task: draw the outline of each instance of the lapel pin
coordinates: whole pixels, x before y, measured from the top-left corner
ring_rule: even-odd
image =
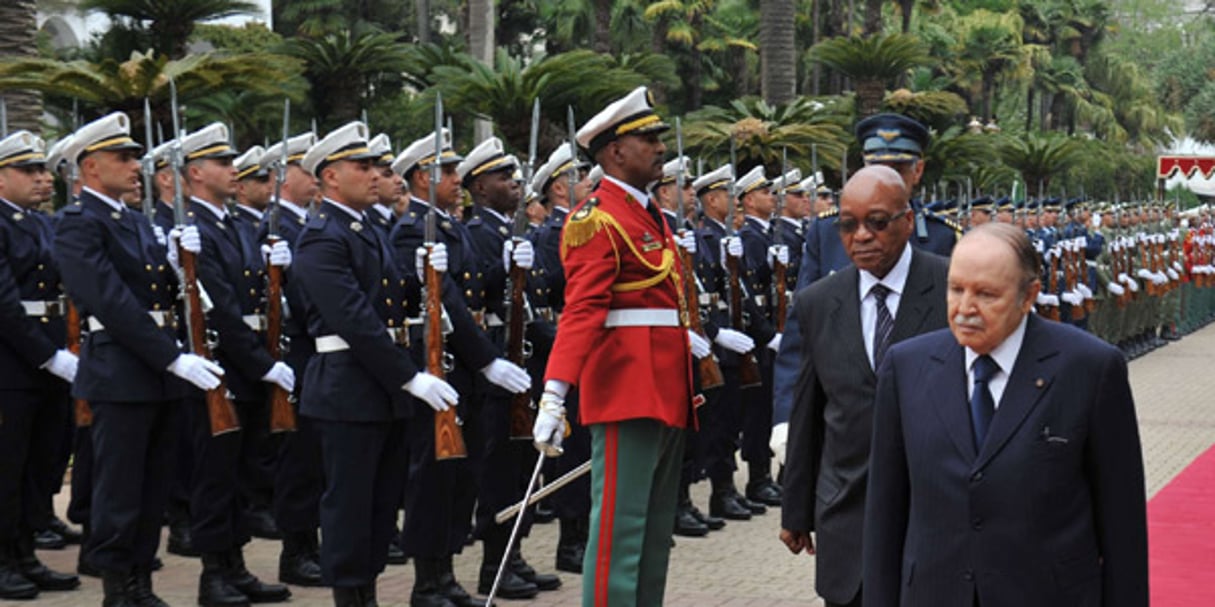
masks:
[[[505,236],[509,235],[509,231],[507,227],[503,226],[499,226],[498,231],[504,236]]]
[[[117,211],[113,211],[112,213],[111,211],[111,216],[115,221],[119,221],[122,217],[121,213]]]
[[[226,227],[222,221],[217,221],[215,225],[221,230],[226,230]]]
[[[15,212],[12,216],[13,221],[22,221],[24,218],[24,214],[20,212]]]
[[[450,221],[444,220],[446,221],[441,222],[441,227],[445,230],[451,230],[453,226],[452,225]]]
[[[360,232],[363,228],[362,223],[355,221],[350,224],[350,229],[356,232]]]
[[[1046,382],[1045,381],[1045,380],[1041,378],[1037,378],[1035,382],[1035,386],[1040,389],[1044,387]]]

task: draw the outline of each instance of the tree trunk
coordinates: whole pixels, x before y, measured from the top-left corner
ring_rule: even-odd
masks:
[[[863,33],[866,37],[881,33],[882,29],[882,10],[883,0],[865,0],[865,8],[863,26]]]
[[[858,79],[855,85],[857,120],[876,114],[880,111],[885,91],[884,83],[880,80],[868,79]]]
[[[495,44],[494,36],[495,26],[495,9],[493,0],[469,0],[468,4],[469,12],[469,20],[468,29],[470,54],[476,59],[484,64],[493,68]],[[492,122],[479,119],[474,122],[474,141],[478,143],[492,136]]]
[[[1028,87],[1027,96],[1025,131],[1027,134],[1031,132],[1033,128],[1034,118],[1034,111],[1036,88],[1032,85]]]
[[[429,0],[414,0],[416,24],[416,36],[418,44],[426,44],[430,42],[430,4]]]
[[[36,56],[36,0],[8,0],[0,5],[0,60],[31,57]],[[7,132],[22,129],[29,130],[36,133],[40,132],[39,124],[42,113],[42,95],[36,92],[13,90],[1,91],[7,107]]]
[[[982,114],[982,118],[985,125],[991,118],[991,104],[994,91],[994,87],[995,73],[991,71],[985,71],[982,76],[981,92]]]
[[[823,0],[810,0],[812,3],[812,18],[813,24],[811,46],[812,47],[818,43],[820,39],[821,27],[821,11],[820,7]],[[815,96],[820,95],[822,67],[818,62],[813,62],[812,81],[811,94]]]
[[[611,41],[611,18],[612,0],[595,0],[594,4],[595,16],[595,27],[593,45],[593,50],[598,53],[608,54],[612,52]]]
[[[902,17],[902,32],[905,34],[910,33],[911,23],[915,0],[898,0],[901,9]]]
[[[771,105],[783,105],[792,100],[796,93],[795,1],[791,0],[760,0],[760,35],[761,89],[763,98]]]

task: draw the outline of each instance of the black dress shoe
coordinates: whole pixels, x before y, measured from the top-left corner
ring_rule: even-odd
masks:
[[[78,557],[76,571],[78,575],[96,578],[102,577],[100,570],[93,566],[85,557],[84,549],[82,549]]]
[[[750,520],[752,513],[750,509],[744,506],[735,499],[736,494],[725,493],[711,495],[709,509],[712,516],[730,520]]]
[[[244,512],[244,522],[249,532],[253,537],[276,540],[281,539],[282,535],[268,509],[262,508],[250,508]]]
[[[154,594],[152,587],[151,571],[148,571],[134,573],[128,583],[128,594],[137,607],[170,607],[167,603]]]
[[[747,500],[774,507],[781,505],[782,497],[782,493],[779,487],[774,483],[770,477],[766,476],[748,482],[745,495]]]
[[[555,574],[543,573],[538,573],[522,556],[520,551],[516,550],[512,554],[508,561],[508,567],[523,579],[533,584],[541,591],[548,591],[555,590],[561,587],[562,583],[561,579]]]
[[[419,557],[414,559],[415,581],[410,598],[410,607],[463,607],[462,604],[449,599],[446,595],[448,589],[443,582],[444,563],[443,559]],[[461,594],[466,597],[468,596],[451,575],[448,581],[453,588],[449,590],[454,594]]]
[[[734,494],[733,499],[740,505],[750,511],[752,515],[761,515],[767,513],[767,507],[760,503],[752,501],[739,494]]]
[[[280,555],[278,578],[281,583],[307,587],[319,587],[324,586],[320,565],[313,553],[308,550],[293,551],[285,546],[283,551]]]
[[[68,543],[64,538],[54,531],[49,529],[39,531],[35,532],[34,537],[35,548],[41,550],[59,550],[65,548]]]
[[[181,522],[179,523],[171,523],[169,527],[169,535],[166,550],[171,554],[186,557],[191,557],[195,558],[199,556],[198,550],[194,547],[192,539],[192,533],[188,522]]]
[[[690,508],[690,512],[711,531],[720,530],[726,526],[726,521],[722,518],[703,513],[696,506],[692,505]]]
[[[48,525],[48,529],[55,532],[69,544],[79,545],[82,540],[82,534],[70,527],[67,523],[56,516],[52,516]]]
[[[159,571],[164,568],[163,561],[158,557],[153,557],[153,559],[150,567],[151,571],[156,572],[154,571]]]
[[[387,564],[396,565],[403,565],[408,563],[408,558],[400,546],[399,538],[395,538],[389,543],[387,551]]]
[[[227,560],[222,553],[205,553],[201,555],[203,565],[203,569],[199,579],[198,604],[202,607],[248,607],[250,602],[248,597],[228,582],[226,578],[227,570]]]
[[[290,590],[286,585],[265,583],[249,572],[245,565],[241,549],[237,548],[228,553],[227,567],[224,572],[224,580],[231,586],[246,596],[251,603],[267,603],[286,602],[291,596]]]
[[[106,571],[102,576],[103,590],[103,598],[102,607],[139,607],[130,593],[133,585],[131,573]]]
[[[583,563],[586,547],[585,543],[574,543],[570,544],[559,544],[556,551],[556,555],[555,568],[560,571],[577,574],[581,574],[583,570]]]
[[[17,565],[19,571],[26,579],[35,584],[40,591],[59,591],[74,590],[80,586],[80,580],[77,575],[56,572],[48,568],[31,554],[19,559]]]
[[[503,571],[497,590],[496,596],[506,599],[529,599],[535,597],[539,592],[539,588],[534,584],[522,578],[508,566]],[[495,567],[481,567],[478,587],[478,592],[483,595],[488,595],[492,589],[497,571]]]
[[[39,593],[39,587],[33,582],[25,577],[7,555],[0,555],[0,599],[11,600],[30,600],[36,598]]]
[[[689,537],[702,537],[708,534],[709,528],[699,519],[693,514],[689,508],[678,508],[675,519],[674,532],[677,535]]]

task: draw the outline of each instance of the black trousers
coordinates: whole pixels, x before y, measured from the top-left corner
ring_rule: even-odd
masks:
[[[297,414],[297,431],[282,434],[281,446],[275,471],[275,484],[273,498],[273,514],[277,525],[283,533],[315,533],[319,525],[319,504],[324,485],[323,465],[320,434],[314,419]]]
[[[402,548],[408,557],[439,558],[460,553],[472,529],[472,517],[477,496],[484,448],[480,410],[481,405],[472,387],[472,375],[465,369],[458,367],[447,378],[461,395],[459,414],[464,423],[461,427],[469,457],[439,461],[435,459],[433,411],[427,406],[416,406],[417,412],[409,425],[409,481],[405,489],[405,520],[402,532]]]
[[[732,482],[734,472],[737,468],[734,453],[738,449],[742,418],[743,405],[753,400],[754,388],[742,389],[738,382],[738,367],[722,366],[724,385],[717,389],[717,398],[710,398],[697,410],[700,427],[700,447],[703,451],[705,473],[715,485]]]
[[[173,469],[175,440],[174,417],[179,413],[176,401],[151,402],[90,402],[94,415],[91,435],[93,447],[93,489],[90,513],[91,528],[88,544],[84,548],[88,561],[102,571],[127,572],[133,570],[149,570],[156,553],[166,504],[170,474]]]
[[[480,411],[484,443],[484,464],[481,468],[475,516],[474,536],[483,540],[496,529],[505,527],[507,535],[514,521],[499,524],[493,519],[497,512],[521,500],[539,454],[533,446],[533,440],[512,440],[509,435],[511,396],[502,390],[483,383],[482,388],[487,397]],[[520,537],[525,537],[529,534],[532,523],[529,509],[520,528]]]
[[[92,426],[77,427],[74,434],[71,486],[71,496],[68,507],[67,514],[68,520],[79,525],[90,525],[90,516],[93,487],[93,453]],[[185,415],[176,415],[174,419],[182,419]],[[175,440],[175,445],[181,441]]]
[[[753,389],[749,389],[741,404],[742,422],[741,455],[743,460],[751,464],[768,464],[773,454],[770,447],[773,413],[773,357],[770,350],[764,348],[759,357],[762,385]]]
[[[50,520],[45,505],[58,487],[53,479],[64,437],[63,427],[68,423],[67,415],[69,408],[68,384],[47,374],[37,390],[0,390],[0,445],[4,445],[0,450],[0,542],[14,541],[31,530],[45,528]]]
[[[185,407],[190,416],[194,463],[192,479],[190,511],[192,539],[196,548],[203,553],[223,552],[242,546],[251,539],[242,517],[246,504],[246,489],[250,467],[245,464],[259,455],[257,443],[251,438],[257,427],[268,427],[269,412],[267,403],[254,401],[234,401],[242,429],[213,437],[203,392],[193,389],[185,400]]]
[[[323,539],[320,556],[323,580],[330,586],[353,587],[373,584],[386,565],[388,545],[394,535],[398,506],[407,471],[407,423],[403,420],[388,422],[347,422],[312,419],[320,438],[326,488],[320,500],[320,523]]]
[[[190,524],[190,507],[192,487],[192,479],[195,462],[194,454],[193,425],[192,414],[178,415],[176,430],[178,436],[177,461],[171,482],[167,515],[170,521],[175,524]]]

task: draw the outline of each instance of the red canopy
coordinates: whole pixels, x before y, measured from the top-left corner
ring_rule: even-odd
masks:
[[[1193,177],[1195,173],[1200,173],[1205,178],[1210,179],[1215,173],[1215,157],[1205,156],[1158,156],[1157,179],[1166,179],[1179,172],[1185,178]]]

